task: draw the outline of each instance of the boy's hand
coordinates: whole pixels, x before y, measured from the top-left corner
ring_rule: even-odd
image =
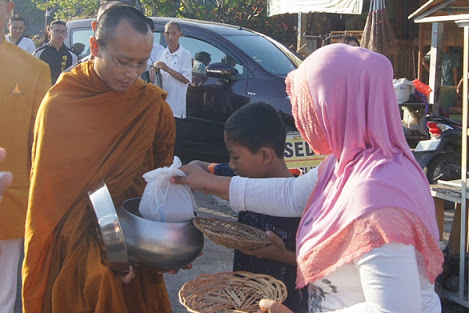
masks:
[[[188,176],[178,176],[170,178],[170,182],[174,184],[179,184],[188,185],[192,189],[196,190],[200,190],[206,192],[207,188],[208,181],[214,176],[203,170],[200,166],[192,164],[188,164],[180,167],[179,169],[184,172]]]
[[[288,250],[285,245],[283,239],[278,236],[274,233],[270,231],[266,231],[267,236],[273,241],[273,243],[265,247],[255,249],[247,250],[242,250],[243,253],[249,255],[253,255],[259,258],[263,258],[289,264],[292,265],[296,265],[296,256],[295,252]]]
[[[198,160],[194,160],[190,162],[189,165],[192,165],[197,166],[204,170],[204,171],[209,172],[209,170],[208,168],[211,163],[203,161]]]
[[[260,310],[258,310],[258,313],[264,312],[273,313],[295,313],[289,309],[284,305],[277,302],[273,300],[266,299],[262,299],[259,303]]]
[[[229,186],[231,181],[231,177],[226,177],[213,175],[205,171],[200,167],[196,165],[192,164],[188,164],[180,167],[179,169],[183,171],[187,176],[179,176],[170,178],[170,182],[174,184],[179,184],[188,185],[191,189],[196,190],[200,190],[205,193],[210,193],[220,197],[226,200],[229,200]]]

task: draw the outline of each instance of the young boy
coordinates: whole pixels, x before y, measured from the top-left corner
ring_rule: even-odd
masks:
[[[265,103],[259,102],[246,105],[236,111],[225,123],[225,143],[230,155],[229,164],[211,164],[199,161],[192,162],[216,175],[231,176],[236,175],[253,178],[286,177],[293,177],[284,160],[284,149],[286,137],[286,128],[282,120],[273,107]],[[256,227],[265,231],[274,243],[265,248],[246,251],[235,250],[233,270],[268,274],[284,282],[288,290],[288,299],[283,303],[296,313],[307,312],[307,292],[305,288],[301,290],[295,289],[296,275],[295,244],[296,234],[300,218],[276,217],[247,211],[239,212],[238,222]]]

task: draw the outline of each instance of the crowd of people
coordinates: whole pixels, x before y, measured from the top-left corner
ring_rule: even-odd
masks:
[[[27,42],[18,32],[24,25],[24,19],[8,19],[14,7],[14,0],[0,0],[0,23],[9,27],[10,35],[0,34],[0,62],[3,70],[0,109],[0,143],[6,150],[0,148],[0,214],[0,312],[12,313],[16,293],[17,269],[24,238],[24,257],[22,275],[23,313],[82,312],[148,313],[172,312],[162,273],[156,269],[127,267],[124,271],[111,268],[104,244],[97,234],[97,223],[87,194],[104,180],[116,203],[142,195],[145,185],[142,175],[147,171],[172,164],[176,137],[185,137],[180,121],[186,117],[186,91],[192,79],[193,66],[192,55],[179,44],[182,28],[174,21],[165,24],[166,48],[154,45],[152,24],[138,9],[115,1],[103,5],[92,23],[93,35],[90,39],[90,57],[78,64],[74,52],[63,44],[67,31],[65,22],[53,21],[46,30],[50,41],[32,53],[21,49]],[[283,305],[267,298],[260,301],[260,311],[273,313],[302,312],[441,312],[440,300],[434,289],[435,279],[442,270],[443,257],[439,247],[435,209],[426,177],[413,157],[404,137],[392,82],[393,68],[387,57],[359,47],[356,38],[344,38],[344,42],[319,48],[286,78],[286,84],[297,129],[316,154],[328,155],[321,165],[303,175],[288,169],[283,158],[287,130],[278,113],[268,103],[250,103],[237,110],[225,123],[225,142],[230,155],[229,163],[218,165],[196,160],[180,168],[187,176],[170,178],[172,183],[181,184],[226,198],[239,214],[238,221],[263,229],[274,244],[263,248],[235,252],[233,269],[269,274],[286,282],[289,296]],[[149,69],[162,76],[162,88],[139,79]],[[211,57],[200,52],[198,69]]]

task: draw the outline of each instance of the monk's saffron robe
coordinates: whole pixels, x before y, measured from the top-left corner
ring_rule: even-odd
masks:
[[[35,125],[30,195],[26,220],[25,247],[25,259],[23,267],[23,313],[36,313],[94,312],[101,313],[149,313],[172,312],[162,275],[150,270],[136,268],[136,278],[127,285],[122,284],[119,276],[110,269],[104,246],[97,236],[97,221],[87,193],[94,190],[102,179],[106,183],[117,208],[126,199],[141,196],[145,185],[142,174],[155,168],[172,164],[175,135],[174,119],[170,108],[165,99],[167,93],[155,86],[139,80],[126,92],[113,92],[99,77],[93,69],[93,60],[78,66],[69,73],[65,73],[46,95],[39,109]]]

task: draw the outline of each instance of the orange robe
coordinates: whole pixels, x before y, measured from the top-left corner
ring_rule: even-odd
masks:
[[[51,86],[49,65],[4,39],[0,44],[0,132],[0,146],[6,149],[7,153],[6,159],[0,163],[0,171],[11,171],[14,176],[13,182],[4,192],[3,199],[0,203],[0,240],[7,240],[23,238],[28,199],[29,186],[30,182],[31,150],[34,122],[38,108],[45,94]]]
[[[106,182],[117,208],[125,199],[141,196],[145,185],[142,174],[152,169],[171,164],[175,137],[175,127],[172,112],[165,100],[167,93],[155,86],[139,80],[126,92],[113,92],[96,74],[92,61],[79,65],[69,73],[64,74],[48,92],[41,105],[36,119],[30,194],[26,223],[25,246],[25,259],[23,267],[23,313],[95,312],[100,313],[153,313],[172,312],[162,276],[153,271],[136,268],[136,278],[128,285],[122,285],[119,277],[110,270],[104,249],[97,237],[97,222],[87,192],[96,188],[101,179]]]

